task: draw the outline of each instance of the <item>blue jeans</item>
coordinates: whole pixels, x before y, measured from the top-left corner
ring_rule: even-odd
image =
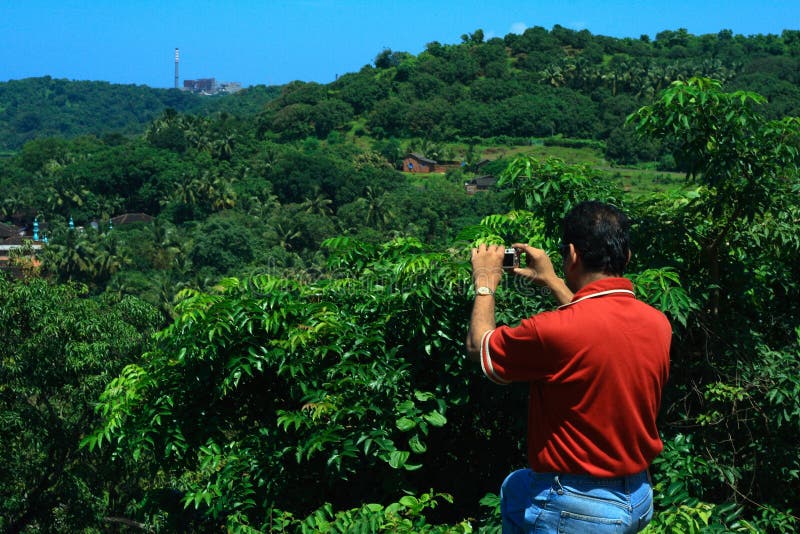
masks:
[[[653,513],[653,494],[647,471],[625,477],[613,478],[599,478],[590,476],[548,473],[536,473],[529,469],[521,469],[510,474],[505,480],[501,488],[501,507],[503,534],[544,533],[634,533],[644,528],[651,520]]]

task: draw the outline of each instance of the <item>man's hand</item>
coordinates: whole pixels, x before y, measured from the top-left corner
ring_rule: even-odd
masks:
[[[527,244],[515,243],[513,247],[520,250],[526,254],[526,267],[518,267],[513,270],[514,275],[523,277],[536,284],[548,287],[552,292],[559,304],[565,304],[571,301],[573,294],[566,285],[563,279],[559,278],[555,271],[551,261],[546,252],[542,249],[534,248]]]
[[[515,243],[512,246],[526,254],[526,266],[514,268],[513,273],[518,276],[525,278],[538,285],[549,286],[554,280],[558,279],[551,261],[546,252],[542,249],[535,248],[526,244]]]
[[[489,287],[492,291],[496,290],[502,277],[503,271],[502,267],[505,247],[497,245],[482,245],[472,249],[471,259],[473,274],[473,280],[476,287],[484,286]]]

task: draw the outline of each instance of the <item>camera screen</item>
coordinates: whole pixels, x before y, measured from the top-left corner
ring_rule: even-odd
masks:
[[[511,248],[505,250],[503,262],[503,267],[506,268],[511,269],[518,266],[518,254],[516,250]]]

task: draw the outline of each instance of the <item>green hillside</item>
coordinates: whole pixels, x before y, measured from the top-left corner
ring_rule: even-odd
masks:
[[[355,130],[375,138],[422,137],[438,140],[501,137],[521,138],[559,136],[599,140],[607,144],[607,158],[620,162],[657,159],[658,149],[638,144],[622,126],[624,118],[674,81],[702,75],[722,81],[728,90],[754,90],[769,100],[763,111],[770,118],[800,115],[800,31],[786,30],[779,35],[736,35],[729,31],[696,36],[683,29],[662,31],[652,39],[613,38],[556,26],[549,31],[541,27],[486,40],[481,29],[463,36],[460,44],[429,43],[419,55],[386,49],[360,71],[346,74],[329,84],[294,82],[281,87],[254,87],[230,97],[204,97],[177,91],[94,82],[74,82],[44,78],[13,81],[0,84],[0,149],[19,148],[26,140],[39,136],[120,133],[141,133],[145,125],[167,107],[183,113],[204,114],[223,111],[239,116],[258,116],[260,130],[272,132],[277,140],[288,141],[314,136],[324,140],[331,132]]]
[[[18,149],[28,140],[49,136],[72,137],[89,134],[100,136],[113,134],[134,135],[143,133],[146,125],[168,107],[185,113],[209,113],[220,111],[250,115],[259,111],[276,93],[276,89],[257,86],[230,97],[208,97],[177,90],[154,89],[144,86],[110,84],[106,82],[74,81],[47,77],[0,82],[0,150]]]

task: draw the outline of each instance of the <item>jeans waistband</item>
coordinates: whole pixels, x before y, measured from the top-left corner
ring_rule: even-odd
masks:
[[[641,472],[625,476],[608,478],[582,474],[548,473],[534,472],[535,478],[547,478],[559,484],[563,484],[582,487],[582,486],[603,487],[613,488],[623,490],[636,488],[645,483],[649,483],[649,474],[646,469]]]

